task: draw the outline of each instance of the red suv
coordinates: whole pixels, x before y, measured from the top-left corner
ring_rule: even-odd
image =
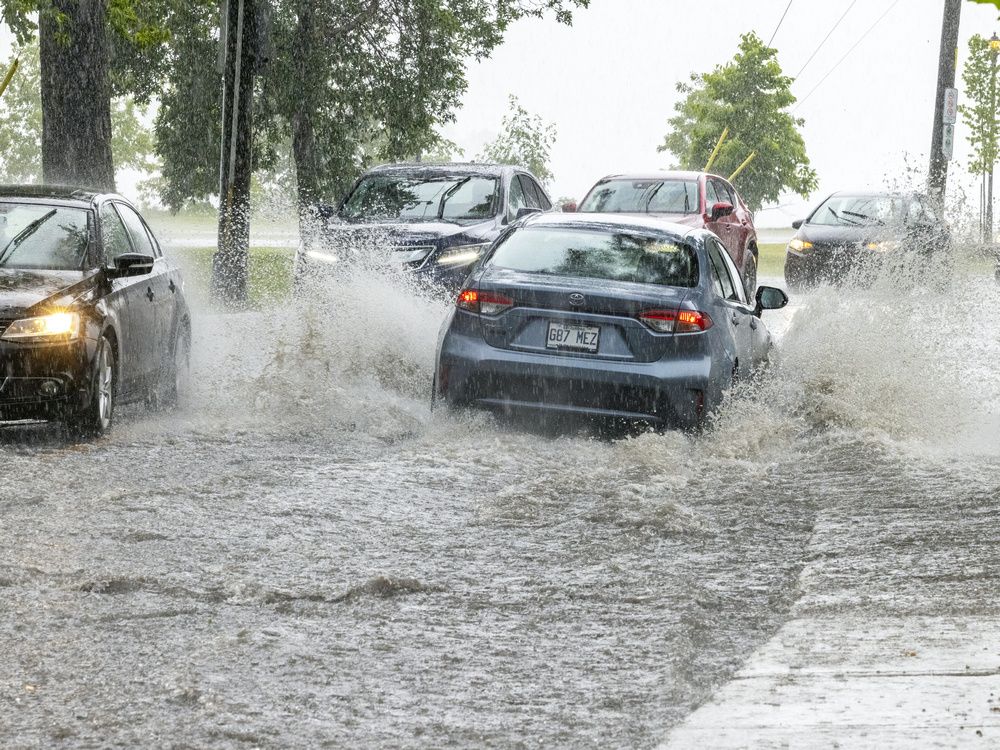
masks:
[[[741,273],[748,296],[752,300],[756,288],[758,248],[752,213],[730,183],[721,177],[703,172],[674,171],[639,174],[614,175],[603,178],[594,185],[576,210],[591,213],[651,214],[661,216],[673,222],[695,228],[705,228],[715,233],[722,241]]]

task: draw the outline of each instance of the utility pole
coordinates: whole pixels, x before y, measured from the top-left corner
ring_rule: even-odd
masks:
[[[953,144],[953,124],[947,125],[944,120],[944,109],[946,90],[954,89],[955,81],[957,49],[961,6],[962,0],[945,0],[944,7],[938,71],[934,102],[934,121],[932,135],[930,161],[928,176],[928,192],[931,199],[939,210],[943,209],[946,189],[948,162],[951,157],[951,148]],[[946,139],[946,127],[951,140]]]
[[[215,297],[227,302],[244,302],[247,298],[249,251],[250,208],[249,201],[252,166],[252,103],[255,68],[256,0],[224,0],[221,21],[222,36],[220,40],[223,81],[222,132],[220,162],[220,193],[218,247],[213,257],[212,292]]]

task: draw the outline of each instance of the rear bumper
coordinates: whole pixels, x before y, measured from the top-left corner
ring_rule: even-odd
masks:
[[[711,359],[707,357],[674,358],[648,363],[596,360],[581,356],[560,356],[522,352],[491,347],[480,337],[450,330],[441,339],[435,381],[436,396],[455,406],[476,406],[509,414],[529,412],[553,416],[567,416],[646,423],[653,425],[687,428],[697,426],[715,401],[719,390],[714,384]]]
[[[59,419],[85,405],[89,401],[92,351],[92,342],[82,339],[69,344],[41,345],[0,343],[0,421],[27,419]]]

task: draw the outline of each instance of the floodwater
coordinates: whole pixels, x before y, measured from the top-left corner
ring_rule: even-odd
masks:
[[[854,290],[819,289],[767,318],[780,340],[779,364],[761,386],[736,395],[704,435],[649,434],[618,440],[533,433],[477,414],[448,415],[428,408],[433,350],[446,303],[420,296],[396,278],[361,272],[289,309],[237,314],[202,313],[196,317],[195,392],[185,410],[168,414],[123,412],[110,437],[73,446],[48,427],[0,429],[0,743],[5,747],[651,747],[709,697],[783,624],[806,589],[813,607],[927,613],[960,608],[997,614],[997,502],[1000,496],[999,290],[989,276],[961,272],[949,289],[886,280]],[[838,561],[816,573],[817,555]]]

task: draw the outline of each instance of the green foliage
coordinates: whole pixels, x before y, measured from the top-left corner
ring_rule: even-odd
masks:
[[[969,39],[969,53],[963,69],[964,97],[968,103],[959,105],[959,111],[967,128],[967,138],[972,148],[972,157],[969,163],[969,171],[975,174],[986,174],[992,171],[998,157],[997,98],[997,54],[990,49],[988,40],[977,34]]]
[[[752,32],[742,36],[738,51],[733,60],[709,73],[691,76],[691,84],[679,83],[676,89],[687,96],[675,106],[677,114],[668,121],[671,129],[658,151],[672,151],[683,169],[702,170],[724,129],[728,126],[729,135],[711,171],[725,176],[734,171],[752,151],[757,151],[756,159],[737,177],[737,187],[753,210],[768,202],[775,202],[787,189],[806,197],[817,185],[816,172],[810,168],[804,142],[798,130],[804,122],[785,111],[796,101],[790,90],[792,79],[783,74],[776,58],[776,50],[767,46]]]
[[[556,139],[556,129],[553,125],[544,123],[540,116],[530,114],[521,106],[517,97],[511,94],[509,100],[510,111],[502,119],[501,132],[493,142],[486,145],[479,158],[482,161],[520,166],[531,172],[544,184],[548,184],[553,176],[549,166],[551,148]]]
[[[6,92],[0,100],[0,120],[4,125],[0,130],[0,178],[12,182],[38,182],[41,178],[41,151],[42,113],[40,87],[39,50],[37,44],[30,43],[21,50],[19,68]],[[129,168],[145,172],[151,171],[155,166],[153,159],[154,146],[152,132],[146,124],[147,113],[130,98],[125,97],[112,100],[112,151],[117,169]],[[4,66],[4,72],[13,59]]]
[[[573,7],[586,7],[589,0],[415,0],[402,3],[390,0],[275,0],[272,16],[273,58],[259,79],[255,114],[254,152],[256,168],[271,169],[291,141],[300,201],[336,200],[360,172],[377,162],[402,160],[442,150],[439,127],[452,120],[466,87],[465,61],[487,55],[502,41],[504,32],[516,19],[553,12],[559,20],[569,23]],[[215,70],[218,6],[198,0],[173,10],[164,23],[171,35],[167,45],[170,71],[157,124],[158,149],[164,161],[165,203],[176,209],[192,199],[202,199],[217,192],[219,140],[219,80]],[[198,19],[184,26],[174,21],[184,12]]]

